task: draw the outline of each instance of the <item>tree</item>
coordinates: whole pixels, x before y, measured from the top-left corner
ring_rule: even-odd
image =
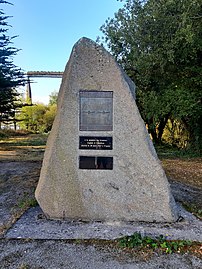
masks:
[[[46,113],[44,115],[44,121],[45,125],[44,128],[44,132],[48,132],[51,131],[52,126],[56,115],[57,109],[57,104],[51,104],[53,105],[48,105]]]
[[[104,34],[104,41],[108,46],[112,53],[128,74],[135,82],[137,86],[137,103],[155,143],[160,143],[163,132],[169,118],[174,119],[178,119],[186,128],[190,134],[190,143],[196,147],[201,149],[201,139],[202,105],[201,107],[202,93],[201,67],[202,59],[201,25],[202,20],[200,0],[150,0],[146,1],[130,0],[125,0],[125,4],[123,8],[118,11],[113,19],[108,19],[101,29]]]
[[[19,94],[16,89],[19,85],[24,85],[25,81],[24,75],[20,68],[14,65],[13,61],[13,57],[17,54],[18,50],[12,46],[12,40],[16,37],[9,37],[7,34],[9,26],[7,20],[10,16],[6,16],[2,9],[0,9],[0,123],[4,121],[8,121],[15,116],[15,110],[18,105],[19,107],[19,102],[18,98]],[[0,0],[0,4],[11,4],[6,1]]]
[[[49,96],[49,103],[47,107],[47,110],[44,116],[45,127],[44,130],[45,132],[49,132],[51,129],[56,115],[57,109],[57,105],[58,93],[59,92],[56,91],[52,92]]]
[[[58,93],[56,92],[52,92],[49,97],[49,104],[45,105],[41,103],[34,104],[31,106],[25,106],[22,108],[20,113],[17,119],[19,122],[20,127],[29,131],[42,133],[50,131],[56,114],[57,108],[57,99]]]
[[[18,117],[20,127],[29,131],[36,132],[44,132],[45,127],[44,126],[44,116],[47,110],[47,107],[43,104],[37,103],[39,104],[37,104],[30,106],[26,106],[22,107],[21,111]]]
[[[58,104],[57,103],[58,96],[58,92],[57,91],[53,91],[49,96],[49,106],[54,105]]]

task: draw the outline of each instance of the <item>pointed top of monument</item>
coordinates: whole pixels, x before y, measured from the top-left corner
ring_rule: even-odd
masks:
[[[89,45],[89,43],[98,45],[98,43],[97,43],[91,39],[86,37],[81,37],[76,44],[79,43],[88,43]]]
[[[74,48],[81,47],[79,46],[84,47],[88,47],[88,48],[90,47],[98,49],[102,51],[102,53],[105,52],[105,53],[110,55],[112,58],[112,55],[101,45],[95,41],[94,41],[91,39],[86,37],[82,37],[75,43]]]
[[[89,73],[94,70],[97,70],[98,72],[103,74],[103,80],[106,80],[106,75],[111,77],[111,80],[114,80],[113,74],[113,70],[117,69],[118,73],[119,71],[120,73],[121,78],[123,76],[128,85],[128,88],[132,95],[134,99],[136,99],[135,86],[134,82],[129,78],[122,68],[117,62],[114,57],[110,53],[110,52],[105,49],[105,47],[87,37],[81,37],[75,44],[73,48],[71,56],[69,60],[69,64],[70,63],[74,62],[73,58],[76,58],[76,61],[80,70],[88,70]],[[81,65],[84,64],[83,66]]]

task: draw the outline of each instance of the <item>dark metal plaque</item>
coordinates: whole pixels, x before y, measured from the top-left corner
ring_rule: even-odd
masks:
[[[80,136],[79,139],[79,149],[96,150],[112,150],[112,137],[100,137],[84,136]]]
[[[79,159],[79,169],[86,169],[103,170],[112,170],[113,168],[113,157],[94,157],[84,156],[80,156]]]
[[[112,131],[113,129],[113,92],[111,91],[80,91],[80,131]]]

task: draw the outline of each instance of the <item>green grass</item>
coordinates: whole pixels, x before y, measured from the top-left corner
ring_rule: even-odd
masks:
[[[41,161],[43,158],[44,153],[47,140],[48,136],[48,134],[23,134],[19,135],[18,131],[16,136],[16,134],[8,137],[0,137],[0,150],[3,152],[0,157],[1,161],[5,160],[20,161]]]
[[[193,245],[194,243],[188,240],[176,240],[171,241],[165,240],[167,239],[162,236],[157,237],[159,238],[154,239],[148,236],[142,237],[140,233],[134,233],[134,234],[130,236],[126,236],[122,238],[117,240],[120,247],[125,248],[135,248],[150,249],[157,250],[157,249],[164,253],[169,254],[176,252],[179,253],[184,252],[186,248]]]
[[[14,136],[25,136],[31,134],[29,131],[24,130],[20,130],[16,131],[11,129],[0,129],[0,139],[3,138],[8,138]]]
[[[18,203],[18,207],[22,209],[23,210],[25,210],[31,207],[34,207],[38,205],[38,203],[35,198],[31,198],[28,197],[24,198],[20,201]]]
[[[167,144],[163,144],[161,145],[155,145],[155,148],[160,159],[161,158],[174,158],[187,159],[201,157],[201,154],[197,151],[193,149],[181,149],[173,146],[165,145]]]
[[[0,144],[1,146],[5,145],[13,147],[22,146],[45,146],[46,144],[47,139],[48,135],[46,134],[27,134],[29,135],[17,136],[12,136],[8,137],[0,138]]]

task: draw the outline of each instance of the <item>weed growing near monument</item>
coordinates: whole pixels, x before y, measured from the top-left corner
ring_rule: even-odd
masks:
[[[34,207],[38,205],[37,201],[35,200],[37,199],[27,197],[27,198],[22,199],[18,204],[19,207],[23,210],[25,210],[31,207]]]
[[[130,236],[126,236],[118,240],[119,246],[125,248],[134,248],[138,247],[145,248],[153,248],[151,249],[156,250],[158,249],[163,252],[169,254],[176,252],[180,253],[185,251],[185,249],[193,244],[191,241],[187,240],[169,241],[164,237],[162,235],[155,239],[152,238],[147,236],[145,237],[141,237],[143,236],[139,233],[134,233],[134,234]]]

